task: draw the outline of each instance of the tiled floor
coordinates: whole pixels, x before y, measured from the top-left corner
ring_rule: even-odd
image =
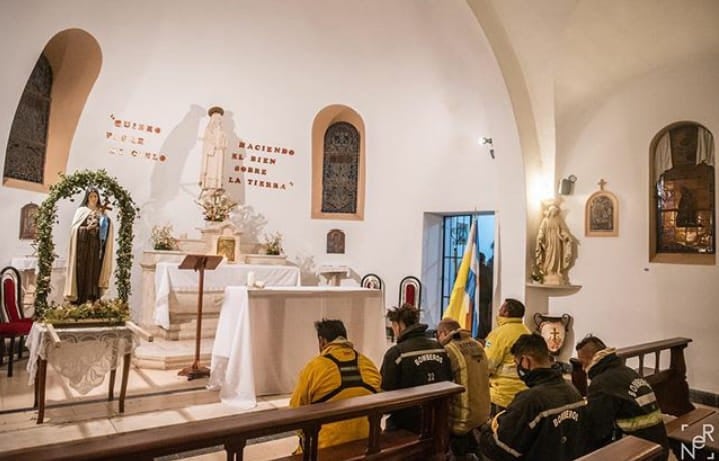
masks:
[[[205,390],[206,378],[188,381],[183,377],[177,377],[177,370],[159,370],[131,368],[128,384],[128,395],[124,414],[118,414],[119,375],[116,383],[115,402],[107,402],[107,381],[84,396],[77,393],[49,366],[47,375],[45,423],[37,425],[37,411],[32,409],[33,401],[33,387],[29,385],[25,359],[16,364],[14,377],[8,379],[5,367],[0,368],[0,446],[3,451],[94,436],[180,423],[240,413],[271,410],[288,406],[289,396],[270,396],[258,399],[257,407],[248,411],[239,411],[220,403],[218,392]],[[296,437],[285,437],[280,439],[248,446],[245,451],[245,460],[265,460],[291,453],[298,443]],[[204,461],[226,459],[224,450],[187,458]]]

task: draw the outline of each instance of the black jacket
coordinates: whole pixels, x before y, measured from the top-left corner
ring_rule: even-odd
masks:
[[[588,453],[585,429],[583,425],[585,401],[576,389],[564,380],[560,370],[556,368],[539,368],[530,371],[525,381],[529,389],[518,393],[504,412],[500,413],[490,425],[482,425],[480,437],[480,449],[484,455],[494,461],[515,461],[519,460],[534,461],[569,461]]]
[[[664,447],[664,460],[668,455],[668,440],[662,417],[653,391],[650,385],[633,370],[623,364],[621,360],[615,353],[609,351],[589,368],[588,376],[591,380],[588,390],[587,401],[588,399],[587,412],[588,420],[591,425],[592,448],[599,448],[621,437],[624,432],[659,444]]]
[[[388,349],[384,357],[381,369],[382,381],[382,389],[387,391],[427,384],[435,382],[452,380],[451,364],[444,348],[435,340],[426,336],[427,325],[421,324],[415,324],[405,329],[398,337],[397,344]],[[421,409],[417,407],[392,413],[387,423],[387,429],[401,428],[419,433],[421,426]]]

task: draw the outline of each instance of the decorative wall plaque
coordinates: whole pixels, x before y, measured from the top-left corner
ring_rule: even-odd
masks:
[[[618,236],[619,214],[618,200],[614,194],[604,189],[606,182],[602,178],[599,182],[600,190],[592,194],[588,199],[585,206],[585,236]]]
[[[28,203],[21,208],[19,239],[23,240],[33,240],[36,238],[37,230],[36,217],[38,213],[39,207],[36,203]]]
[[[345,236],[344,232],[338,229],[333,229],[328,232],[327,237],[327,254],[345,254]]]
[[[572,318],[569,314],[565,314],[560,317],[548,316],[540,313],[536,313],[533,318],[537,327],[537,331],[546,341],[550,353],[555,355],[559,354],[567,335],[568,328]]]

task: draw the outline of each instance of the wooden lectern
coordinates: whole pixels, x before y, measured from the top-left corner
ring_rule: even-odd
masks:
[[[187,376],[189,380],[209,376],[210,372],[209,368],[200,366],[199,360],[200,356],[202,315],[204,286],[204,270],[214,270],[222,260],[222,256],[216,255],[202,255],[192,254],[186,256],[179,266],[179,269],[191,269],[199,272],[199,282],[198,291],[195,354],[193,363],[190,367],[186,367],[177,373],[181,376]]]

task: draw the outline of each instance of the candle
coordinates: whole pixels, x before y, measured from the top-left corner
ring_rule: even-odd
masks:
[[[250,287],[250,288],[255,286],[256,279],[255,278],[255,274],[253,271],[249,271],[247,275],[247,286]]]

